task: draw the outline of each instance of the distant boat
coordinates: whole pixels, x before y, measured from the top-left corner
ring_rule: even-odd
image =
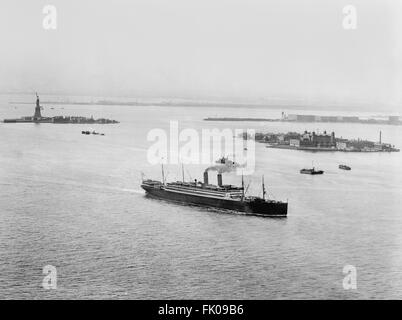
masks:
[[[351,170],[351,167],[350,167],[346,165],[341,164],[340,166],[339,164],[339,169],[346,170]]]
[[[88,135],[92,134],[95,135],[99,135],[103,136],[105,135],[104,133],[100,133],[94,130],[84,130],[83,129],[82,134]]]
[[[301,169],[300,172],[302,174],[309,174],[311,175],[322,174],[325,172],[322,170],[315,170],[314,166],[312,169]]]
[[[231,166],[235,166],[236,164],[235,162],[229,159],[229,157],[226,157],[224,156],[215,161],[216,164],[221,164]]]

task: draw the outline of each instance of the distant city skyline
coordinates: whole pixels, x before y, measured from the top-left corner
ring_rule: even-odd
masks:
[[[236,103],[251,102],[265,104],[286,103],[316,107],[327,105],[375,110],[402,111],[402,4],[396,1],[361,0],[351,3],[343,1],[295,0],[275,0],[195,1],[173,0],[168,2],[157,0],[118,1],[112,2],[87,0],[76,4],[56,0],[49,2],[23,0],[17,4],[10,0],[0,3],[0,34],[2,41],[0,92],[39,92],[44,94],[110,97],[210,100],[223,100]],[[347,31],[343,26],[343,8],[351,4],[357,9],[357,29]],[[57,9],[57,29],[45,30],[42,23],[46,15],[41,11],[49,3]]]

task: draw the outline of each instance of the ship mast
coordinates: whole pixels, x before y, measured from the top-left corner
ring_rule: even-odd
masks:
[[[165,184],[165,180],[164,169],[163,163],[161,164],[162,170],[162,180],[163,186]]]
[[[262,177],[262,186],[263,200],[265,200],[266,190],[265,189],[264,174]]]
[[[233,135],[233,164],[235,165],[236,154],[235,139],[235,135]]]
[[[184,176],[184,166],[182,163],[182,180],[184,184],[184,179],[185,181]]]
[[[244,182],[243,171],[242,174],[242,199],[241,199],[243,202],[245,194],[244,187]]]

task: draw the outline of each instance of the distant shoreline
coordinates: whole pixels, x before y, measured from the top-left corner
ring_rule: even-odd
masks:
[[[222,107],[245,108],[250,107],[254,108],[269,109],[292,109],[307,110],[311,108],[318,108],[316,107],[303,106],[293,105],[269,105],[265,104],[245,103],[216,102],[196,102],[192,101],[186,102],[131,102],[109,101],[86,102],[82,101],[68,102],[70,101],[43,101],[42,104],[53,105],[83,105],[106,106],[150,106],[193,107]],[[23,105],[27,104],[31,104],[31,102],[19,101],[10,101],[9,104],[16,105],[20,104]],[[330,106],[326,107],[322,107],[322,109],[327,110],[332,110]]]
[[[43,100],[43,104],[48,106],[55,105],[65,105],[104,106],[116,106],[139,107],[149,106],[150,107],[209,107],[232,108],[242,108],[246,109],[249,108],[273,110],[303,110],[338,111],[344,111],[350,113],[352,112],[357,113],[367,112],[374,113],[379,112],[379,110],[365,109],[362,107],[339,106],[327,105],[321,106],[286,104],[275,104],[251,103],[241,102],[237,103],[233,102],[207,101],[202,101],[198,102],[194,101],[145,101],[120,101],[110,100],[88,101],[63,101]],[[8,103],[12,105],[22,105],[31,104],[31,102],[25,101],[9,101]],[[380,112],[385,112],[395,113],[395,111],[391,109],[385,109]],[[265,119],[261,121],[269,121]]]
[[[213,118],[204,118],[203,121],[214,121],[233,122],[237,122],[241,121],[248,122],[275,122],[298,123],[342,123],[365,124],[370,124],[393,125],[402,125],[402,121],[398,120],[398,121],[393,122],[389,120],[382,120],[370,118],[366,119],[358,119],[353,121],[345,119],[335,121],[325,120],[302,120],[304,121],[298,120],[280,119],[258,118],[231,118],[227,117],[219,118]]]
[[[265,147],[268,148],[279,149],[296,150],[300,151],[321,152],[335,152],[356,153],[369,153],[390,152],[397,152],[401,151],[399,149],[381,150],[369,150],[363,149],[349,150],[345,150],[337,148],[311,147],[298,147],[286,145],[279,145],[269,144]],[[265,142],[261,142],[259,143],[263,143]]]

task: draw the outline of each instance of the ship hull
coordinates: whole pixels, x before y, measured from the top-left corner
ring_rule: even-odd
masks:
[[[285,217],[287,214],[287,210],[288,204],[281,202],[254,202],[240,201],[225,199],[221,199],[176,192],[169,191],[161,188],[156,188],[142,185],[142,188],[146,191],[146,195],[156,198],[179,203],[191,205],[195,205],[229,210],[238,211],[250,215],[277,217]]]
[[[300,173],[303,174],[316,175],[320,175],[324,173],[325,172],[321,170],[315,171],[314,171],[307,169],[304,169],[300,170]]]

